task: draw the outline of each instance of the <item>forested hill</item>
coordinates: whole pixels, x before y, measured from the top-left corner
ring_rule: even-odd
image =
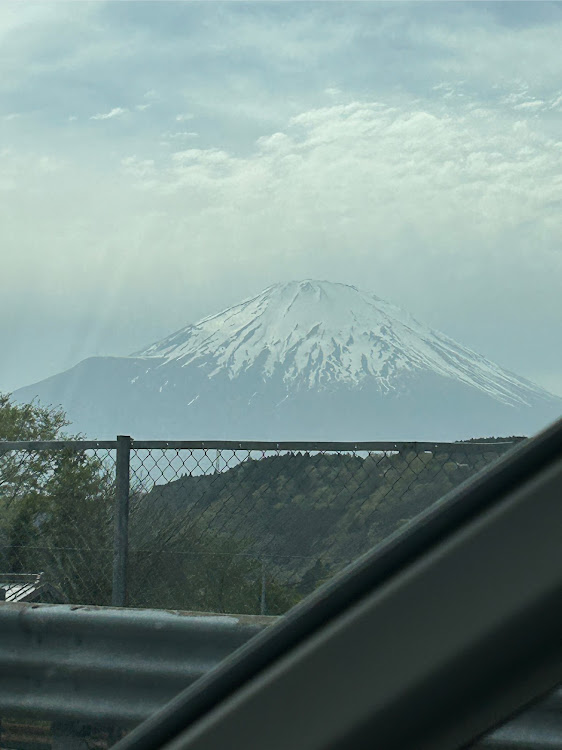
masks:
[[[474,438],[462,441],[464,443],[504,443],[508,442],[515,443],[523,441],[529,438],[525,436],[517,436],[513,435],[508,437],[496,437]]]
[[[227,470],[207,476],[186,476],[165,485],[156,486],[141,500],[136,514],[137,522],[164,528],[176,526],[207,536],[209,532],[236,540],[238,550],[266,561],[279,579],[304,585],[314,569],[316,577],[330,574],[379,542],[442,496],[502,454],[510,445],[468,446],[461,443],[442,452],[358,455],[344,454],[290,454],[245,461]]]

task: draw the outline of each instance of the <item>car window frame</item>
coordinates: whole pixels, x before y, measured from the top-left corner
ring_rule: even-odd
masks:
[[[399,590],[437,554],[445,555],[432,574],[435,578],[447,571],[447,559],[467,535],[480,545],[497,523],[526,508],[552,542],[552,532],[562,521],[562,504],[553,502],[552,488],[562,486],[562,419],[535,437],[515,447],[510,453],[452,492],[388,540],[309,597],[286,616],[176,698],[158,714],[150,718],[115,746],[117,750],[145,750],[158,747],[199,748],[206,734],[205,747],[211,750],[213,726],[237,726],[232,718],[267,688],[281,681],[309,652],[341,629],[351,634],[353,621],[367,605],[375,618],[382,612],[381,591]],[[526,577],[538,586],[522,587],[520,601],[512,601],[503,614],[507,643],[505,651],[495,641],[495,653],[515,670],[514,653],[519,648],[518,664],[523,659],[522,642],[537,654],[527,656],[533,676],[504,685],[502,699],[496,687],[495,699],[488,698],[486,711],[482,687],[462,703],[472,718],[443,719],[438,742],[434,729],[429,747],[455,747],[482,734],[552,688],[562,679],[562,659],[553,642],[552,621],[562,624],[562,566],[552,571],[557,583],[552,597],[533,600],[549,572],[542,564],[547,553],[544,539],[528,539],[533,555]],[[485,664],[493,671],[485,679],[502,683],[500,670],[495,674],[488,647],[483,643],[460,668],[453,685],[444,691],[446,667],[436,661],[433,690],[445,697],[477,680],[473,673],[478,663]],[[265,737],[276,717],[254,714],[256,747],[268,746]],[[495,548],[487,546],[487,554],[517,564],[517,550],[495,537]],[[291,725],[290,696],[279,694],[278,719],[282,720],[276,730],[275,741],[281,741],[282,724]],[[379,645],[380,653],[401,647],[395,633],[389,632]],[[305,748],[329,746],[312,742],[312,726],[307,726]],[[436,607],[444,613],[456,605],[449,595]],[[345,747],[350,737],[337,737],[335,732],[330,748]],[[410,716],[418,715],[413,695],[409,708],[401,703],[401,711]],[[491,574],[488,582],[480,581],[493,595],[499,581]],[[524,619],[528,637],[513,644],[514,633],[520,633]],[[247,747],[247,738],[238,740],[229,732],[231,746]],[[415,587],[409,610],[402,613],[411,619],[415,608]],[[539,497],[548,511],[536,519]],[[360,641],[348,640],[348,649],[361,648]],[[391,727],[382,746],[392,747]],[[314,692],[314,676],[302,696]],[[425,747],[418,731],[415,747]],[[538,649],[550,652],[550,658],[539,657]],[[352,747],[363,747],[358,734]],[[296,750],[294,736],[286,746]],[[410,647],[417,638],[411,632]],[[317,691],[327,687],[317,682]],[[476,611],[474,622],[482,615]]]

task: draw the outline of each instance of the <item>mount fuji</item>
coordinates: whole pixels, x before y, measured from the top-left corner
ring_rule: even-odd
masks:
[[[92,357],[64,372],[14,392],[14,399],[24,403],[36,398],[43,404],[61,404],[72,421],[72,428],[99,439],[127,433],[136,438],[262,440],[452,440],[495,435],[531,434],[562,414],[562,400],[421,323],[401,309],[369,293],[345,284],[307,280],[274,285],[230,308],[184,328],[128,357]]]

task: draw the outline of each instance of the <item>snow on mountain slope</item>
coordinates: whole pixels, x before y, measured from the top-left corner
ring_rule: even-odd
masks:
[[[274,285],[252,298],[185,328],[133,355],[137,357],[156,357],[164,359],[159,368],[171,362],[182,367],[203,366],[210,379],[224,373],[232,380],[257,366],[264,380],[270,378],[279,370],[288,390],[304,388],[319,390],[338,386],[361,387],[367,381],[375,381],[383,393],[393,391],[405,374],[425,371],[456,380],[478,389],[498,401],[511,405],[527,405],[535,398],[547,394],[538,387],[505,370],[446,336],[421,324],[405,311],[373,295],[344,284],[307,280]]]
[[[532,434],[562,414],[562,400],[507,371],[442,334],[422,325],[407,313],[373,295],[343,284],[313,281],[300,281],[275,285],[229,309],[187,327],[129,357],[95,357],[82,361],[72,369],[15,392],[14,397],[23,403],[38,398],[43,404],[61,404],[74,424],[72,428],[93,437],[110,437],[128,433],[138,438],[257,440],[452,440],[489,435]]]

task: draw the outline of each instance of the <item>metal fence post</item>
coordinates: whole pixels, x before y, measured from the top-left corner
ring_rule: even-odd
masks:
[[[125,607],[127,602],[127,577],[128,543],[129,498],[130,488],[130,460],[131,436],[117,436],[115,504],[114,513],[115,518],[113,560],[112,606]]]

